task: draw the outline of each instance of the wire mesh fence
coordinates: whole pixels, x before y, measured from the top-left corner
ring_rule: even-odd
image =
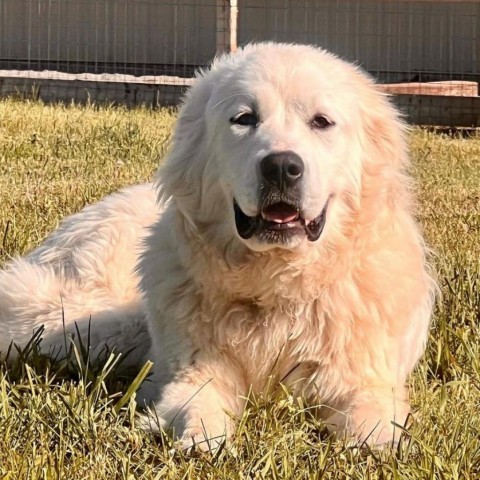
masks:
[[[0,80],[2,93],[34,91],[36,95],[52,100],[70,98],[81,101],[85,99],[123,101],[129,103],[171,104],[177,102],[183,89],[189,86],[196,68],[206,65],[218,51],[228,50],[252,41],[269,40],[308,43],[322,46],[346,59],[357,63],[386,85],[385,90],[398,94],[399,102],[408,101],[403,107],[420,108],[419,98],[430,112],[421,122],[433,122],[432,112],[443,115],[445,124],[480,124],[478,85],[480,81],[480,1],[436,0],[135,0],[0,0]],[[406,100],[405,95],[416,96]]]

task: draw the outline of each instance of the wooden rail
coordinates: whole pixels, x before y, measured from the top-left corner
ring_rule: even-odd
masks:
[[[0,97],[13,96],[41,99],[46,102],[73,102],[84,103],[88,102],[122,104],[133,106],[143,104],[154,107],[178,105],[186,89],[193,83],[195,79],[163,76],[138,77],[106,74],[101,75],[85,74],[81,75],[63,74],[58,72],[0,71]],[[480,96],[463,96],[466,91],[473,93],[472,86],[467,85],[455,91],[456,95],[447,94],[441,95],[435,94],[437,86],[430,90],[430,94],[402,93],[411,87],[401,83],[401,87],[379,86],[386,92],[392,94],[393,100],[411,124],[450,127],[480,128]],[[424,86],[417,91],[424,92]],[[453,92],[447,88],[443,92]]]

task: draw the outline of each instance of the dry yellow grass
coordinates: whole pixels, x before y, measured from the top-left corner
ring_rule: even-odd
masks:
[[[415,129],[411,137],[414,174],[419,195],[418,215],[434,252],[443,297],[438,303],[427,351],[409,383],[416,416],[397,451],[359,451],[324,438],[322,426],[312,418],[301,401],[280,390],[279,395],[251,399],[231,447],[212,456],[207,454],[186,455],[178,451],[172,454],[170,439],[148,435],[136,429],[133,398],[122,408],[115,408],[129,381],[117,378],[111,364],[87,366],[80,356],[76,364],[53,364],[33,354],[28,368],[24,362],[0,370],[0,478],[122,479],[145,478],[170,479],[227,479],[258,478],[301,479],[319,478],[351,479],[480,479],[480,138],[450,138]],[[35,246],[62,218],[121,186],[150,178],[167,146],[175,116],[173,112],[138,109],[51,106],[12,100],[0,102],[0,262]]]

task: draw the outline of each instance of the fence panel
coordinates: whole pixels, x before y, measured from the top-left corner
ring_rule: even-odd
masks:
[[[176,104],[197,68],[206,65],[219,50],[234,49],[236,40],[240,45],[253,41],[273,40],[321,45],[348,60],[356,62],[386,85],[387,91],[399,94],[398,101],[415,122],[415,110],[430,108],[431,115],[424,111],[417,116],[423,122],[451,124],[461,118],[466,125],[479,126],[478,83],[480,79],[480,1],[454,0],[109,0],[0,0],[0,94],[37,95],[47,100],[114,101],[129,103]],[[437,106],[432,98],[415,102],[408,95],[444,96]],[[459,101],[457,97],[470,97],[471,102]]]

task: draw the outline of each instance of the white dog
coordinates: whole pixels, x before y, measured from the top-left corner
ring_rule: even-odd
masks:
[[[414,220],[405,169],[408,159],[403,126],[396,111],[365,73],[320,49],[301,45],[258,44],[217,59],[208,71],[200,74],[181,109],[170,154],[157,179],[155,193],[151,185],[132,187],[72,216],[29,257],[12,262],[0,276],[0,348],[5,351],[11,341],[24,345],[38,326],[45,325],[44,348],[62,347],[64,318],[69,332],[76,322],[84,333],[91,318],[92,342],[98,349],[105,344],[125,350],[136,344],[138,354],[129,357],[135,364],[148,357],[155,361],[154,381],[146,382],[140,395],[153,405],[163,427],[172,425],[184,441],[223,437],[231,431],[229,412],[241,414],[248,389],[261,392],[272,376],[315,405],[329,406],[321,411],[332,430],[345,431],[374,444],[398,439],[394,424],[404,424],[409,408],[404,383],[424,349],[433,301],[434,284],[428,273],[424,243]],[[156,204],[156,197],[164,207],[162,215]]]

